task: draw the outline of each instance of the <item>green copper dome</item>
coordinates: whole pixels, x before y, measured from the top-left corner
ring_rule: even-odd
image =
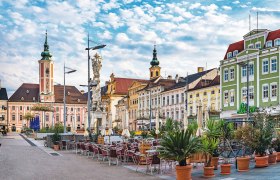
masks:
[[[157,54],[156,45],[154,45],[153,56],[153,58],[151,62],[150,63],[151,66],[158,66],[159,64],[159,62],[157,58]]]
[[[44,50],[41,54],[42,58],[41,60],[51,60],[52,55],[51,54],[49,51],[49,46],[47,42],[47,32],[46,30],[46,34],[44,46]]]

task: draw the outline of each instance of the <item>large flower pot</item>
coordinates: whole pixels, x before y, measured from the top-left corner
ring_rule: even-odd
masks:
[[[210,166],[212,167],[204,167],[204,177],[209,178],[214,177],[215,176],[214,171],[214,166]]]
[[[60,150],[59,149],[59,145],[53,145],[53,149],[56,151]]]
[[[229,175],[231,172],[231,164],[221,164],[221,173],[219,174],[225,175]]]
[[[267,167],[268,165],[268,156],[255,156],[255,160],[256,162],[255,167],[258,168]]]
[[[214,166],[214,170],[217,170],[218,168],[218,163],[219,157],[212,157],[211,160],[211,166]]]
[[[237,157],[237,163],[238,171],[240,172],[244,172],[249,171],[249,166],[250,158],[246,156],[244,157]]]
[[[176,174],[177,178],[175,179],[180,180],[191,180],[192,165],[182,166],[178,166],[177,164],[176,169]]]
[[[280,152],[277,152],[277,162],[280,162]]]
[[[268,161],[269,164],[276,164],[277,158],[277,154],[275,153],[271,154],[269,154]]]

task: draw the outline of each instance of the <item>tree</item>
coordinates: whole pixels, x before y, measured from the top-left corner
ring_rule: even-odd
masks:
[[[24,116],[23,118],[26,120],[27,120],[27,127],[29,127],[29,123],[28,122],[35,117],[35,115],[29,112],[27,112]]]

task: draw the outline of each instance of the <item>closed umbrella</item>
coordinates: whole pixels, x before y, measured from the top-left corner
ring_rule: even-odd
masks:
[[[158,134],[160,133],[159,128],[159,116],[158,111],[157,109],[155,122],[156,128],[156,129],[155,133]]]
[[[122,133],[122,136],[126,137],[124,138],[129,138],[130,137],[130,133],[128,129],[128,121],[129,117],[128,110],[126,110],[125,120],[125,124],[124,122],[125,126],[124,129]]]
[[[201,136],[203,132],[202,129],[202,119],[203,117],[201,105],[199,105],[198,108],[197,117],[197,121],[198,127],[196,135],[199,136]]]

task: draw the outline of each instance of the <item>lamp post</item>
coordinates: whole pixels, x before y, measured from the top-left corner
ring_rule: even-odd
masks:
[[[65,92],[66,94],[65,89],[65,74],[68,74],[76,72],[76,70],[70,68],[65,66],[65,61],[64,64],[64,96],[63,100],[64,106],[64,133],[66,133],[66,95]],[[67,68],[68,71],[67,72],[65,71]]]
[[[89,50],[95,50],[104,48],[107,45],[98,45],[93,47],[89,47],[90,40],[89,37],[89,33],[88,36],[88,47],[84,49],[87,50],[88,54],[88,86],[87,84],[88,90],[88,98],[87,103],[88,101],[87,105],[88,109],[88,132],[90,133],[91,128],[90,127],[91,120],[90,119],[90,102],[91,104],[90,99],[90,88],[91,84],[90,73],[90,57]]]

